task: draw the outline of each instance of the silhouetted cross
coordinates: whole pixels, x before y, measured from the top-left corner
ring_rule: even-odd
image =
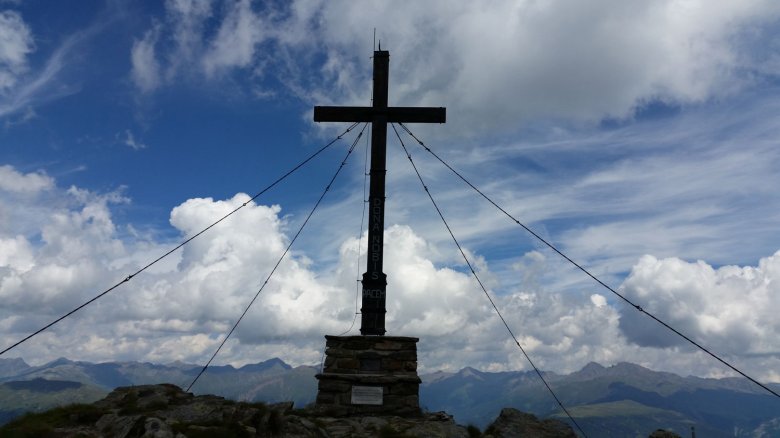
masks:
[[[361,335],[385,335],[386,292],[387,276],[383,271],[383,240],[384,224],[387,123],[446,123],[446,108],[408,107],[388,107],[389,52],[380,50],[374,52],[373,89],[373,107],[348,107],[314,106],[314,122],[372,122],[369,212],[367,271],[363,274],[362,285]]]

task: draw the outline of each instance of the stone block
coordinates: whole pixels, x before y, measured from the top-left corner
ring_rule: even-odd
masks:
[[[387,409],[393,409],[405,406],[404,401],[402,396],[390,394],[386,394],[384,398],[384,404]]]
[[[347,358],[356,356],[354,350],[350,350],[342,348],[335,347],[331,347],[326,349],[326,356],[329,357],[342,358],[347,357]]]
[[[398,351],[400,352],[396,352],[391,356],[395,359],[400,360],[413,361],[417,362],[417,356],[416,351]]]
[[[344,343],[341,348],[348,350],[356,350],[363,351],[372,349],[372,345],[370,342],[359,340],[353,340]]]
[[[410,383],[397,383],[388,387],[389,393],[393,395],[409,396],[412,395],[417,396],[419,392],[419,385]]]
[[[351,388],[350,386],[350,390],[346,392],[342,393],[336,394],[336,404],[346,406],[352,406],[351,401],[352,396],[351,393]]]
[[[385,371],[382,364],[382,360],[377,358],[369,358],[365,359],[362,358],[359,360],[360,364],[360,372],[371,373],[381,372]]]
[[[411,395],[405,397],[403,402],[405,406],[412,408],[420,409],[419,408],[419,396],[417,395]]]
[[[355,353],[355,356],[359,359],[380,359],[386,356],[385,354],[382,354],[376,351],[370,350],[366,350],[368,351],[362,351]]]
[[[360,369],[360,362],[358,359],[350,358],[339,358],[336,362],[336,368],[343,370],[351,370],[356,371]]]
[[[403,344],[399,342],[387,341],[381,341],[383,342],[378,342],[374,345],[374,349],[382,351],[397,351],[402,350]]]
[[[396,360],[388,359],[382,361],[382,368],[385,370],[393,372],[396,371],[402,371],[404,368],[404,362]]]
[[[326,392],[320,389],[317,394],[316,403],[318,405],[331,405],[336,402],[336,398],[335,394],[330,392]]]
[[[341,393],[350,391],[352,386],[350,383],[342,381],[327,379],[320,379],[318,387],[319,392],[325,391],[326,392]]]

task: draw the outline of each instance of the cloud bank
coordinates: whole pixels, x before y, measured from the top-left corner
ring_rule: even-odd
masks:
[[[741,90],[778,73],[767,69],[761,53],[743,50],[753,35],[771,27],[780,18],[780,6],[770,1],[709,2],[672,0],[655,2],[604,0],[594,3],[496,1],[491,3],[434,1],[400,7],[384,2],[298,1],[279,7],[242,0],[233,2],[166,2],[166,15],[137,41],[132,50],[132,77],[141,91],[148,92],[178,77],[220,78],[236,74],[245,76],[261,91],[269,78],[281,82],[307,102],[365,104],[370,99],[370,55],[372,48],[372,26],[376,26],[383,48],[392,50],[391,93],[394,104],[444,106],[455,109],[450,120],[463,131],[483,133],[493,129],[514,130],[545,118],[591,123],[607,118],[628,119],[649,103],[660,101],[670,105],[697,104]],[[203,32],[207,25],[215,28],[216,32]]]
[[[696,339],[706,339],[724,353],[743,355],[768,355],[777,354],[780,344],[776,335],[780,326],[773,312],[780,303],[780,287],[776,279],[780,271],[780,251],[771,256],[761,259],[756,267],[723,266],[717,269],[702,261],[688,262],[675,258],[660,259],[647,255],[642,257],[635,266],[623,285],[623,290],[628,298],[644,303],[642,307],[651,312],[667,316],[667,322],[691,335]],[[683,345],[682,339],[669,336],[647,323],[636,324],[635,318],[630,318],[631,309],[623,309],[620,327],[629,340],[643,346],[664,347]]]
[[[85,360],[131,360],[204,362],[258,289],[289,242],[290,226],[280,207],[252,203],[177,253],[52,329],[10,352],[36,363],[64,355]],[[0,175],[0,211],[35,208],[42,214],[37,228],[14,226],[16,219],[0,230],[0,327],[6,339],[18,339],[102,291],[172,247],[176,242],[150,236],[130,238],[129,224],[117,225],[111,212],[131,202],[120,193],[99,194],[75,187],[60,189],[53,178],[42,173],[24,173],[5,165]],[[593,288],[584,294],[548,289],[536,281],[550,262],[544,254],[535,251],[524,255],[512,269],[524,279],[524,287],[505,286],[483,259],[476,265],[510,326],[541,368],[562,372],[573,371],[592,359],[604,363],[627,360],[687,374],[721,375],[723,369],[685,346],[664,337],[663,329],[648,325],[605,292]],[[421,337],[420,354],[423,370],[456,369],[464,366],[500,370],[529,368],[475,282],[449,255],[449,251],[421,238],[410,226],[392,225],[386,231],[386,270],[389,274],[388,333]],[[720,353],[740,357],[744,368],[762,378],[771,378],[770,367],[777,365],[779,327],[770,311],[777,305],[780,253],[765,257],[756,267],[712,267],[703,261],[691,262],[642,256],[621,288],[625,294]],[[301,249],[287,256],[217,362],[240,364],[276,356],[297,364],[319,362],[324,334],[338,334],[348,329],[355,313],[357,262],[365,253],[366,235],[341,242],[337,262],[326,267],[312,262]],[[183,240],[250,199],[239,193],[230,199],[193,198],[172,209],[169,222]],[[28,190],[20,193],[18,181],[31,181]],[[56,197],[63,200],[60,204],[45,202]]]

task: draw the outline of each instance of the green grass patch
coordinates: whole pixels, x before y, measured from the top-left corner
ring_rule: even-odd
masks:
[[[81,404],[75,404],[57,408],[41,413],[28,413],[8,423],[0,429],[0,436],[7,437],[45,437],[50,436],[55,428],[71,426],[89,425],[93,424],[107,412],[93,405]]]
[[[137,392],[133,390],[129,392],[122,398],[118,414],[123,416],[136,414],[140,411],[137,405],[138,400],[138,396]]]
[[[569,413],[574,417],[580,418],[597,417],[610,417],[623,416],[627,417],[640,416],[650,416],[660,414],[674,415],[678,416],[681,415],[675,412],[648,406],[631,400],[623,400],[614,402],[591,404],[572,407],[568,409]],[[560,412],[553,415],[556,417],[565,417],[564,413]]]

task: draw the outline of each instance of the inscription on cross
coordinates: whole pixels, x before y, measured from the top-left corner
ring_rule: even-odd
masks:
[[[385,192],[387,123],[446,123],[446,108],[410,107],[388,107],[389,51],[374,51],[373,64],[373,105],[369,107],[348,107],[314,106],[314,122],[372,122],[369,204],[370,209],[368,235],[367,271],[363,274],[362,283],[361,335],[385,335],[386,293],[387,277],[383,270],[383,261]]]

